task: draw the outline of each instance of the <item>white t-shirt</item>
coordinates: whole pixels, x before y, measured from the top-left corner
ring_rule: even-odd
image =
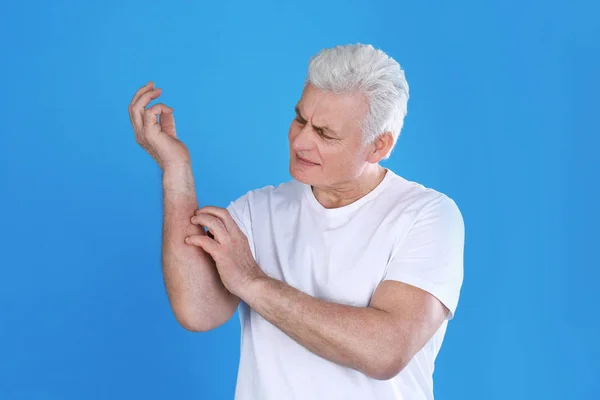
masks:
[[[454,316],[463,279],[464,226],[462,216],[455,202],[444,194],[405,179],[388,169],[383,181],[372,191],[355,202],[340,208],[326,209],[315,198],[311,186],[295,180],[250,191],[229,205],[228,210],[247,237],[255,259],[266,274],[316,298],[347,305],[367,307],[378,284],[384,280],[397,280],[420,288],[436,296],[450,311],[448,318],[425,346],[397,376],[388,380],[376,380],[358,371],[329,361],[306,349],[241,301],[238,309],[241,323],[241,351],[235,398],[239,400],[355,400],[375,399],[380,400],[433,400],[433,378],[434,362],[442,343],[449,319]]]

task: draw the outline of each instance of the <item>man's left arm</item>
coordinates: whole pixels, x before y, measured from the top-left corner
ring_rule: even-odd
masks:
[[[454,201],[444,195],[439,195],[422,206],[412,227],[396,250],[383,279],[377,288],[368,307],[354,307],[316,299],[282,282],[263,276],[254,280],[241,295],[244,300],[258,313],[306,348],[326,359],[360,371],[375,379],[388,379],[398,374],[432,337],[446,319],[453,319],[463,278],[464,223],[460,212]]]
[[[320,300],[304,293],[283,282],[267,277],[262,277],[253,281],[241,295],[243,300],[258,313],[289,336],[312,352],[335,363],[355,369],[373,378],[382,380],[391,378],[399,373],[432,336],[445,319],[448,312],[447,308],[432,295],[420,289],[400,282],[384,281],[378,286],[369,307],[356,307]]]

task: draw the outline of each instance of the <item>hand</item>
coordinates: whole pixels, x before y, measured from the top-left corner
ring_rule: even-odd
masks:
[[[157,162],[163,171],[166,167],[173,165],[181,166],[190,164],[190,158],[188,149],[182,142],[177,139],[173,113],[173,109],[161,103],[158,103],[147,109],[146,108],[150,101],[160,96],[161,92],[160,88],[154,89],[154,82],[150,82],[137,91],[132,100],[129,106],[129,113],[131,122],[134,129],[135,136],[137,143],[149,153]],[[160,115],[160,123],[157,116],[157,115]]]
[[[212,256],[224,286],[233,294],[243,299],[245,293],[250,284],[258,278],[266,276],[255,261],[250,249],[247,238],[234,221],[227,209],[216,207],[208,206],[197,210],[191,219],[191,223],[208,228],[208,234],[190,236],[185,239],[186,243],[200,247]]]

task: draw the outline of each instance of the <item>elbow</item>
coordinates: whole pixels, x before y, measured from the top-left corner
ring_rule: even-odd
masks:
[[[205,332],[209,331],[214,328],[206,324],[202,323],[198,321],[194,321],[189,319],[177,318],[179,325],[185,329],[190,332]]]
[[[207,318],[203,318],[197,315],[193,315],[192,313],[188,312],[183,312],[175,312],[175,317],[180,326],[190,332],[207,332],[216,328],[223,324],[222,323],[213,321]]]
[[[172,308],[176,321],[185,329],[191,332],[205,332],[213,330],[223,325],[231,319],[237,309],[237,305],[239,304],[239,300],[236,302],[234,297],[230,297],[224,303],[216,304],[214,302],[186,301],[172,302]]]
[[[409,360],[407,360],[403,357],[398,357],[394,359],[389,360],[383,357],[381,357],[372,361],[370,367],[365,371],[366,375],[374,379],[383,381],[391,379],[398,375],[408,364]]]
[[[391,379],[398,375],[402,371],[406,365],[399,366],[401,367],[396,366],[381,368],[374,371],[369,376],[374,379],[382,381]]]

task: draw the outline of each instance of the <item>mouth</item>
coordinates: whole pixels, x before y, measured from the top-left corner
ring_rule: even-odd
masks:
[[[309,166],[315,166],[320,164],[316,163],[315,163],[311,161],[305,159],[297,155],[296,156],[296,160],[301,164]]]

